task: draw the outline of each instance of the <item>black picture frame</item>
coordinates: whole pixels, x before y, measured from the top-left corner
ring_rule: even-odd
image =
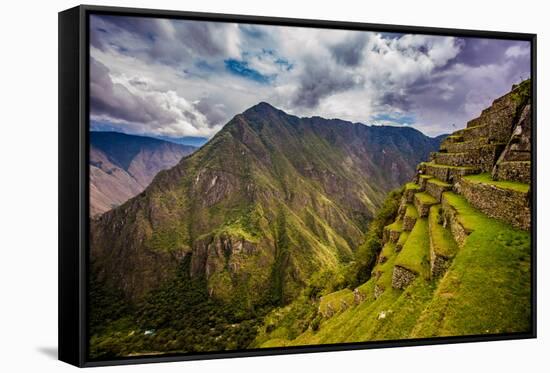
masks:
[[[536,34],[377,24],[334,21],[191,12],[81,5],[59,13],[59,36],[58,40],[59,66],[58,74],[59,90],[59,242],[58,253],[59,269],[58,322],[59,360],[81,367],[225,358],[380,348],[474,342],[536,338],[537,323],[536,304],[537,297],[536,280],[536,202],[537,198],[536,171],[536,113],[537,107]],[[532,330],[524,333],[446,337],[322,345],[295,347],[285,347],[155,356],[145,356],[96,361],[89,360],[87,356],[88,337],[86,328],[87,322],[87,295],[89,212],[89,177],[88,173],[89,143],[89,97],[88,93],[89,77],[89,40],[88,23],[90,14],[117,15],[227,22],[386,32],[392,32],[529,41],[531,45],[531,64],[532,106],[533,110],[531,180],[532,189],[531,230],[531,283]]]

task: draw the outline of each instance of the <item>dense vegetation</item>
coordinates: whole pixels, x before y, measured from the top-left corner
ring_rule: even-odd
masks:
[[[397,190],[390,193],[375,218],[370,222],[365,241],[357,250],[355,260],[332,270],[320,271],[312,276],[297,299],[285,306],[282,294],[285,268],[287,264],[289,239],[286,229],[286,214],[281,210],[274,225],[277,251],[272,273],[272,286],[259,305],[251,309],[236,302],[224,303],[209,297],[205,277],[193,278],[189,276],[191,255],[185,257],[174,279],[167,282],[137,305],[131,306],[123,302],[120,292],[113,289],[93,275],[91,279],[90,302],[91,306],[90,329],[92,335],[90,354],[92,358],[109,358],[137,353],[196,352],[246,348],[251,345],[262,326],[269,333],[279,334],[286,339],[295,338],[310,328],[317,329],[322,319],[318,312],[318,302],[322,296],[347,288],[352,288],[367,280],[365,273],[369,273],[381,248],[382,228],[395,217],[403,190]]]
[[[182,263],[175,279],[166,283],[137,306],[131,308],[123,305],[116,296],[95,280],[91,281],[95,290],[91,292],[91,308],[90,329],[92,334],[90,354],[92,358],[109,358],[137,353],[195,352],[246,348],[255,337],[258,321],[265,312],[261,309],[251,311],[240,307],[236,304],[224,304],[211,299],[208,295],[204,278],[193,279],[189,277],[189,257]]]

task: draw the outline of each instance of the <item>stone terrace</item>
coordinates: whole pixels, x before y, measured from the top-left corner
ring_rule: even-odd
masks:
[[[442,142],[439,152],[431,153],[431,161],[419,164],[414,181],[406,184],[397,219],[384,230],[384,243],[393,245],[395,263],[385,263],[384,272],[390,271],[388,266],[392,264],[392,275],[382,275],[377,288],[377,297],[390,285],[396,289],[404,289],[418,277],[431,279],[443,276],[451,264],[455,254],[464,244],[469,235],[476,228],[469,219],[460,215],[467,211],[475,211],[491,218],[497,219],[517,229],[529,230],[531,225],[531,127],[530,80],[513,87],[511,92],[495,100],[490,107],[482,111],[481,115],[467,123],[466,128],[456,131]],[[462,201],[468,206],[457,208],[457,201]],[[380,282],[385,278],[388,283]]]

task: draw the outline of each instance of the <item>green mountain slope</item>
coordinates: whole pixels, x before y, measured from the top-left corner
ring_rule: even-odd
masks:
[[[434,141],[411,129],[371,127],[341,121],[316,118],[302,119],[288,115],[266,104],[260,104],[237,116],[204,147],[172,169],[160,173],[147,190],[132,200],[95,221],[92,226],[92,262],[102,277],[124,292],[131,300],[139,299],[163,280],[171,276],[181,258],[191,254],[191,276],[206,275],[211,295],[231,301],[234,297],[252,303],[268,292],[273,299],[284,302],[292,299],[309,276],[320,268],[331,268],[351,259],[353,251],[360,243],[367,223],[381,203],[386,192],[412,175],[412,166],[434,147]]]
[[[529,168],[524,165],[530,162],[530,80],[512,88],[511,92],[498,99],[477,118],[469,122],[466,129],[460,130],[443,141],[440,151],[431,155],[432,162],[421,163],[413,182],[407,183],[403,189],[399,209],[394,209],[392,219],[388,219],[388,209],[379,213],[388,224],[383,228],[370,226],[368,234],[379,239],[375,264],[367,281],[354,288],[320,292],[321,297],[311,297],[306,292],[291,305],[274,310],[265,317],[264,324],[251,346],[256,347],[286,346],[435,337],[530,332],[532,327],[531,290],[531,251],[530,220],[531,208]],[[311,310],[305,319],[300,309]]]

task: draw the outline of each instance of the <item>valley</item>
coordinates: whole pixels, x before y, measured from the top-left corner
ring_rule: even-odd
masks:
[[[98,358],[162,352],[192,352],[461,335],[509,333],[530,330],[530,131],[529,81],[517,86],[461,129],[449,136],[431,138],[409,127],[371,126],[334,119],[295,117],[262,102],[235,116],[210,141],[193,153],[149,156],[158,167],[140,179],[140,173],[130,174],[137,185],[124,181],[126,200],[91,221],[91,356]],[[91,158],[105,174],[113,160],[97,154]],[[115,165],[129,174],[138,157],[124,163],[119,158]]]

